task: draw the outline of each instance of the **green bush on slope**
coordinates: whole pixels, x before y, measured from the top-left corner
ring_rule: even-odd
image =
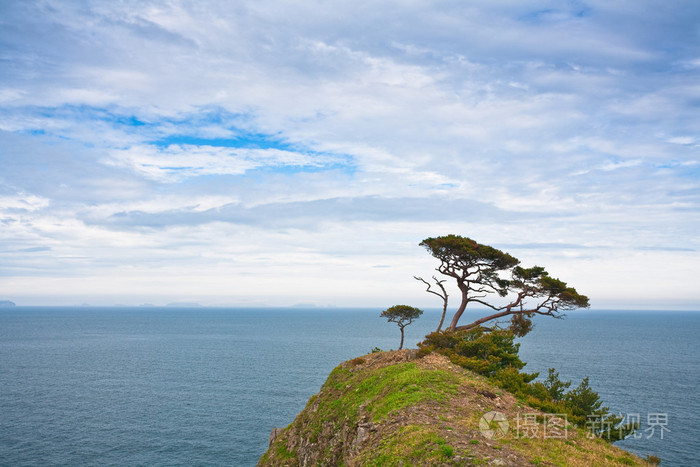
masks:
[[[515,343],[515,334],[510,330],[477,328],[469,331],[444,332],[435,332],[426,336],[426,340],[419,344],[420,354],[424,355],[434,351],[446,356],[454,363],[489,378],[491,382],[515,395],[529,405],[545,412],[556,414],[567,414],[567,420],[580,427],[587,428],[596,436],[612,442],[623,439],[639,428],[639,424],[622,424],[623,418],[611,414],[608,407],[603,406],[598,393],[590,388],[588,378],[584,378],[580,385],[570,391],[564,391],[571,385],[570,381],[562,382],[554,369],[550,367],[548,377],[544,382],[531,382],[540,374],[536,373],[530,374],[520,371],[525,365],[518,356],[519,344]]]

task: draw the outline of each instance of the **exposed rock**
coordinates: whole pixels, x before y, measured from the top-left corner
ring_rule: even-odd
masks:
[[[284,429],[285,428],[273,428],[271,431],[269,438],[269,442],[268,447],[272,446],[272,445],[279,435]]]
[[[535,409],[525,406],[509,393],[493,386],[484,378],[453,364],[443,355],[430,354],[420,358],[414,349],[370,354],[343,363],[333,370],[319,393],[311,398],[305,408],[288,428],[272,430],[269,449],[258,462],[260,466],[293,466],[434,465],[441,466],[478,464],[500,466],[541,465],[561,465],[564,458],[569,465],[646,465],[644,461],[611,445],[588,439],[585,431],[570,427],[567,439],[530,439],[518,435],[516,422],[522,414],[543,414]],[[488,425],[494,420],[498,423],[509,422],[509,431]],[[498,411],[498,418],[488,414]]]

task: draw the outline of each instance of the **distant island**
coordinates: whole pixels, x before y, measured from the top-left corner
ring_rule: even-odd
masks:
[[[195,302],[172,302],[174,303],[169,303],[165,306],[168,307],[182,307],[197,308],[202,307],[204,306],[200,304]]]
[[[17,305],[13,302],[8,300],[0,300],[0,307],[14,307]]]

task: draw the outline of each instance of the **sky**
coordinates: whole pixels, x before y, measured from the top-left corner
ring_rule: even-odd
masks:
[[[214,306],[289,306],[294,305],[386,307],[399,303],[432,308],[442,306],[413,276],[431,277],[438,262],[418,245],[424,238],[457,233],[519,257],[524,267],[538,265],[590,297],[593,308],[700,309],[700,3],[688,0],[609,0],[367,1],[7,0],[0,2],[0,297],[21,305],[124,304],[191,302]],[[459,292],[449,283],[453,309]]]

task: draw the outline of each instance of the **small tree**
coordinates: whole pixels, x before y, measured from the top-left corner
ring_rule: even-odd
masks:
[[[423,312],[421,309],[405,305],[395,305],[383,311],[380,316],[387,318],[388,322],[394,322],[399,326],[401,333],[401,339],[399,349],[400,351],[402,349],[404,341],[404,328],[412,323],[416,319],[418,319]]]

